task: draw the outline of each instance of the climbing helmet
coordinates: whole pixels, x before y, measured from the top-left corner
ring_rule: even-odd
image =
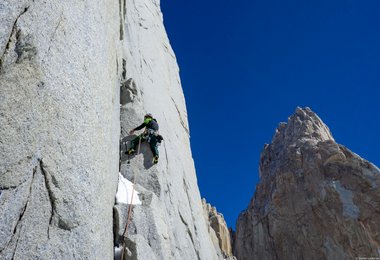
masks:
[[[143,117],[145,118],[149,118],[147,117],[152,118],[153,118],[152,114],[148,113]]]

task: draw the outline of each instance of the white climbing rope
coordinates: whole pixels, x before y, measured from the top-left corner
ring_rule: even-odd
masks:
[[[135,191],[135,184],[137,180],[138,174],[139,173],[138,171],[136,175],[134,175],[133,187],[132,191],[131,200],[129,205],[128,212],[127,220],[123,234],[123,240],[121,252],[121,260],[125,259],[124,258],[125,246],[128,233],[128,228],[131,217],[131,214],[133,206],[133,199]],[[139,154],[141,142],[141,140],[142,138],[140,134],[139,138],[139,142],[138,147],[137,154]]]

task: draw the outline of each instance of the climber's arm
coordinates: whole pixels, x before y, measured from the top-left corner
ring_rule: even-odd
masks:
[[[134,131],[143,129],[146,125],[145,121],[144,123],[143,123],[139,126],[132,130]]]
[[[145,121],[144,123],[143,123],[139,126],[130,131],[129,135],[130,133],[130,135],[134,134],[134,131],[140,130],[144,128],[146,125]]]

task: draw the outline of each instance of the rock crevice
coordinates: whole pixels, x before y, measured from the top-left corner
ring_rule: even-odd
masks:
[[[44,178],[45,187],[47,191],[48,197],[50,203],[51,211],[51,215],[49,221],[49,228],[52,223],[53,219],[53,218],[56,213],[56,208],[57,210],[56,203],[56,199],[54,195],[53,191],[51,187],[50,178],[49,179],[48,174],[44,169],[42,159],[40,161],[40,169],[42,174]],[[48,236],[50,236],[50,232],[48,228]]]
[[[16,18],[10,30],[10,33],[8,39],[4,42],[6,42],[4,50],[2,53],[2,55],[0,57],[0,70],[1,68],[3,58],[6,54],[6,53],[10,46],[12,39],[13,35],[15,35],[17,31],[17,23],[21,16],[25,14],[28,10],[30,6],[25,6],[23,10]]]
[[[3,251],[5,251],[10,248],[9,247],[12,241],[16,239],[14,252],[12,258],[10,259],[13,259],[15,252],[16,252],[20,234],[19,230],[20,230],[19,224],[20,226],[22,223],[23,218],[29,203],[31,194],[32,192],[32,188],[37,170],[37,165],[33,170],[32,177],[31,177],[25,204],[23,205],[15,223],[13,223],[13,232],[8,234],[7,242],[5,242],[5,245],[0,247],[0,256],[2,255]],[[18,187],[15,188],[19,188],[19,185]]]

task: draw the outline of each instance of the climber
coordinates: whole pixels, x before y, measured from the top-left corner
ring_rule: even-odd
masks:
[[[143,129],[145,126],[145,131],[140,135],[135,138],[131,141],[131,148],[126,152],[129,156],[130,155],[134,153],[139,142],[147,141],[150,145],[151,150],[153,154],[153,162],[154,164],[158,163],[159,154],[157,146],[158,142],[159,144],[163,140],[162,136],[158,134],[159,127],[156,119],[154,119],[152,115],[148,113],[144,117],[144,122],[139,126],[130,131],[129,135],[133,135],[135,131]]]

